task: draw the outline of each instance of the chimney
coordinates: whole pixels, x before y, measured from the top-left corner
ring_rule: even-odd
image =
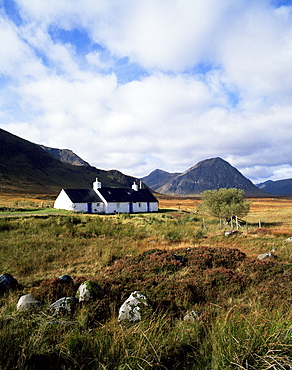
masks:
[[[138,186],[135,181],[132,186],[132,188],[134,191],[138,191]]]
[[[93,190],[97,191],[100,187],[101,189],[101,182],[98,181],[98,179],[97,177],[94,183],[93,181]]]

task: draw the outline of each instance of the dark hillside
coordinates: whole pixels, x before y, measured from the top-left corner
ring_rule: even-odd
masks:
[[[38,145],[30,142],[0,129],[0,154],[1,158],[0,167],[0,186],[2,191],[22,193],[41,193],[56,194],[63,188],[91,188],[94,180],[97,176],[104,186],[121,187],[130,187],[134,180],[134,178],[124,175],[118,171],[114,170],[110,171],[101,170],[90,166],[76,166],[62,162],[55,158],[44,150]]]
[[[258,187],[263,190],[275,195],[282,196],[292,196],[292,179],[290,178],[291,179],[286,179],[274,181],[270,180],[260,184],[257,184]]]

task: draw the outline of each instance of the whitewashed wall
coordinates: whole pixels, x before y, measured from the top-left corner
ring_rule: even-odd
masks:
[[[124,202],[126,203],[108,203],[108,204],[105,209],[105,213],[129,213],[130,207],[128,202]],[[143,202],[134,202],[136,203],[132,203],[132,212],[135,213],[143,213],[148,212],[148,210],[147,203]],[[158,210],[158,203],[156,202],[151,202],[149,205],[149,212],[157,212]]]
[[[59,209],[71,210],[75,210],[72,202],[67,195],[64,190],[61,190],[60,194],[59,194],[54,203],[54,208]]]
[[[67,195],[64,190],[62,190],[56,200],[54,204],[54,208],[59,209],[63,209],[71,211],[82,212],[87,213],[88,211],[88,207],[87,203],[76,203],[74,204]],[[100,203],[91,203],[91,207],[92,213],[103,213],[104,211],[104,205],[101,201]]]

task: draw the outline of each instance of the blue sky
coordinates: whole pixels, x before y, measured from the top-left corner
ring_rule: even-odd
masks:
[[[218,156],[228,161],[254,182],[292,178],[292,31],[292,1],[270,0],[118,0],[0,0],[0,127],[27,140],[56,148],[69,148],[91,164],[102,169],[117,169],[132,176],[143,177],[158,167],[170,172],[182,172],[202,160]]]

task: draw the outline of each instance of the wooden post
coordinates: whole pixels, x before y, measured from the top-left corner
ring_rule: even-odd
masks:
[[[261,228],[261,220],[259,220],[259,228]]]
[[[231,229],[233,229],[233,217],[231,215]]]
[[[222,230],[222,219],[220,217],[220,230]]]

